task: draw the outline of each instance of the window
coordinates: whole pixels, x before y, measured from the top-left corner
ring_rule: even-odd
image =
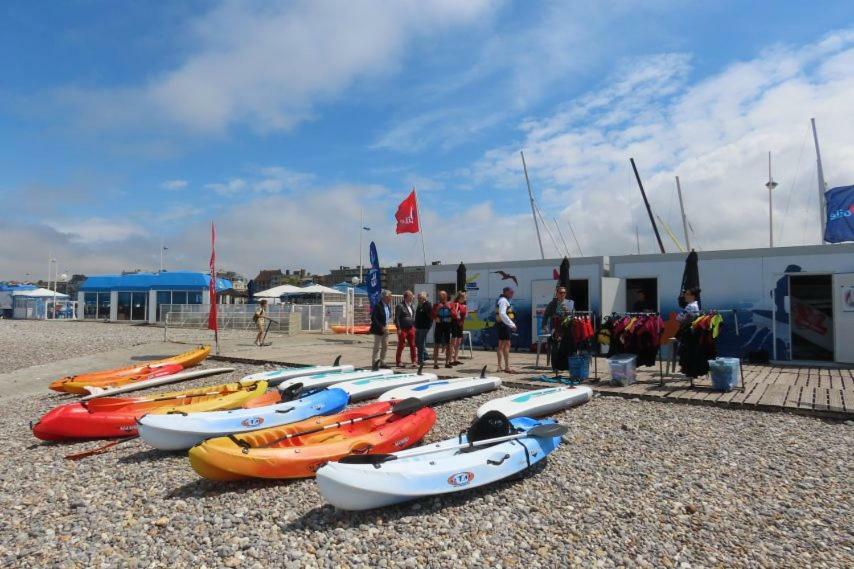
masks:
[[[83,315],[84,319],[93,319],[97,318],[98,298],[98,293],[90,293],[88,292],[84,294],[84,310]]]
[[[147,306],[148,292],[132,292],[132,308],[131,319],[138,321],[147,320]]]
[[[657,278],[626,278],[626,303],[627,311],[634,312],[657,312],[659,304],[657,285]]]
[[[132,293],[128,292],[118,292],[117,316],[117,320],[131,320],[131,309]]]
[[[187,304],[187,291],[172,291],[172,304]]]
[[[171,299],[172,295],[171,291],[157,291],[157,311],[156,315],[157,321],[161,321],[164,316],[164,306],[171,304]]]
[[[111,292],[98,292],[97,319],[110,320],[111,300]]]
[[[188,293],[188,304],[202,304],[202,291],[196,291]]]

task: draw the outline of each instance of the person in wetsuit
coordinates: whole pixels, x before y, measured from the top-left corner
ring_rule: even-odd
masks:
[[[440,346],[444,346],[445,352],[445,368],[451,368],[450,362],[451,354],[450,344],[451,340],[451,329],[454,318],[452,308],[448,300],[448,293],[445,290],[439,291],[439,300],[433,307],[433,320],[435,321],[434,338],[434,351],[433,355],[434,365],[434,370],[439,368],[438,350]]]

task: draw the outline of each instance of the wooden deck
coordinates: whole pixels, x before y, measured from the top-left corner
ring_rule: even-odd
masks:
[[[854,419],[854,369],[803,367],[743,365],[744,389],[739,388],[727,393],[713,390],[708,378],[695,379],[693,388],[689,381],[678,374],[665,377],[664,385],[660,384],[659,368],[639,368],[638,373],[638,383],[625,387],[611,384],[607,368],[607,361],[600,357],[598,363],[599,379],[593,378],[587,383],[596,391],[603,394],[651,400],[733,407],[766,411],[787,411],[804,414],[845,419]],[[549,383],[530,379],[521,380],[507,379],[506,383],[520,383],[526,386],[543,386]]]

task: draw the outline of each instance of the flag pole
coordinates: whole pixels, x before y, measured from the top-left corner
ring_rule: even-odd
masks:
[[[417,192],[415,186],[413,186],[413,193],[415,197],[415,202],[416,212],[418,217],[419,223],[419,231],[421,238],[422,250],[424,267],[425,273],[424,277],[426,281],[427,275],[427,261],[425,243],[424,238],[423,225],[423,221],[418,204]]]

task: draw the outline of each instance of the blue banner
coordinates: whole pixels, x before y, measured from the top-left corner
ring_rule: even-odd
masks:
[[[367,274],[367,291],[371,308],[373,308],[379,302],[382,288],[379,261],[376,246],[372,240],[369,250],[370,268]]]
[[[836,243],[848,241],[854,241],[854,185],[850,186],[839,187],[828,190],[825,194],[827,218],[824,240],[830,243]]]

